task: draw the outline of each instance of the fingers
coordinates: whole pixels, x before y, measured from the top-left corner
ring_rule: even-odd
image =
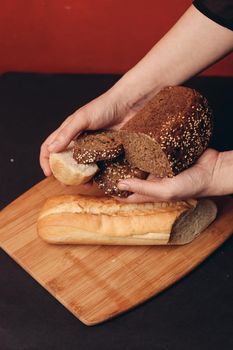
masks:
[[[113,125],[122,113],[123,112],[118,112],[117,104],[115,100],[115,96],[112,100],[112,95],[105,93],[87,104],[79,109],[65,120],[58,129],[45,140],[41,147],[40,158],[40,163],[42,168],[44,172],[47,176],[51,175],[51,171],[49,165],[49,154],[52,152],[59,152],[65,149],[69,145],[70,141],[74,139],[81,131],[90,129],[94,130]]]
[[[115,197],[119,202],[126,203],[145,203],[154,202],[156,201],[154,197],[141,195],[136,193],[135,193],[126,198],[116,197]]]
[[[79,111],[70,116],[61,124],[59,128],[54,131],[44,142],[41,147],[40,156],[40,164],[46,176],[50,176],[52,173],[49,164],[49,156],[51,152],[57,152],[61,151],[66,148],[72,139],[82,130],[86,129],[88,126],[88,117],[85,118],[83,114]]]
[[[52,173],[49,164],[49,156],[50,152],[48,150],[48,145],[55,139],[56,135],[59,131],[59,128],[58,128],[47,138],[41,146],[40,155],[40,164],[43,171],[46,176],[50,176]]]
[[[168,201],[179,200],[194,197],[198,197],[202,195],[203,191],[206,186],[207,181],[206,180],[207,173],[198,165],[198,164],[184,171],[178,175],[172,178],[155,178],[150,177],[146,180],[135,179],[131,179],[123,180],[118,183],[118,188],[121,190],[126,190],[134,193],[134,194],[125,199],[120,199],[120,201],[128,203],[138,202],[155,201]]]
[[[64,150],[68,145],[73,138],[83,130],[88,128],[88,118],[83,115],[79,113],[78,117],[76,112],[73,117],[74,118],[70,118],[67,123],[65,123],[62,125],[50,144],[48,144],[48,151],[51,152],[58,152]]]
[[[165,201],[180,200],[190,198],[202,197],[209,193],[209,189],[213,180],[214,173],[218,156],[218,151],[211,149],[207,149],[194,165],[172,178],[156,178],[150,175],[147,180],[133,179],[122,180],[118,185],[119,189],[133,192],[134,194],[125,199],[116,198],[122,202],[131,203],[135,202],[136,203],[152,201]]]
[[[165,179],[155,178],[152,180],[148,178],[147,180],[133,179],[129,179],[119,182],[118,187],[121,190],[126,190],[135,193],[134,195],[128,197],[125,201],[129,202],[140,201],[138,202],[153,201],[166,201],[171,199],[174,195],[174,188],[173,184],[169,180],[173,179],[163,178]]]

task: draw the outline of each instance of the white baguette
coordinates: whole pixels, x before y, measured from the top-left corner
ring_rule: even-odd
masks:
[[[94,163],[90,164],[79,164],[73,159],[73,155],[72,144],[66,149],[68,150],[58,153],[51,153],[49,158],[49,162],[51,170],[55,178],[64,184],[69,185],[79,185],[88,182],[95,174],[98,170],[98,166]]]
[[[208,199],[197,200],[189,200],[176,202],[152,203],[130,204],[121,203],[113,198],[107,197],[93,197],[77,195],[75,196],[65,195],[48,199],[42,209],[37,224],[38,235],[44,240],[50,243],[61,244],[67,243],[72,244],[136,245],[177,244],[184,244],[190,242],[215,219],[217,211],[216,205]]]

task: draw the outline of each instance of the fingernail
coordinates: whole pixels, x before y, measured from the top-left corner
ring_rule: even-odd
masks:
[[[51,152],[52,151],[58,146],[59,142],[57,141],[55,141],[49,145],[48,146],[48,150]]]
[[[119,188],[117,189],[124,190],[128,189],[128,184],[123,182],[119,182],[117,186]]]
[[[50,176],[51,175],[51,171],[49,169],[45,169],[43,170],[46,177]]]

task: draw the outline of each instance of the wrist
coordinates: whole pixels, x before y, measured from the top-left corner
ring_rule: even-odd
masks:
[[[109,91],[112,98],[118,101],[122,101],[123,104],[129,109],[133,109],[138,110],[164,87],[167,85],[158,78],[156,79],[149,79],[145,73],[140,71],[136,66],[123,75],[113,86]]]
[[[233,171],[233,151],[227,151],[225,152],[218,152],[216,159],[214,168],[212,174],[211,180],[208,185],[208,187],[203,195],[208,196],[220,196],[224,195],[231,194],[233,193],[233,179],[232,175]]]

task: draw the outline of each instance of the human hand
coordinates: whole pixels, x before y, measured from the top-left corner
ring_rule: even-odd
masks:
[[[134,179],[130,179],[119,181],[118,188],[122,190],[127,190],[135,193],[125,199],[116,197],[119,201],[127,203],[136,203],[160,201],[168,201],[181,200],[187,198],[192,198],[224,194],[224,182],[227,180],[220,176],[221,168],[221,153],[213,149],[207,149],[193,166],[172,178],[156,178],[150,174],[147,180]]]
[[[122,91],[113,88],[84,106],[80,108],[67,118],[65,120],[42,144],[40,154],[40,163],[45,175],[47,176],[51,175],[51,170],[49,164],[49,156],[50,152],[59,152],[65,149],[71,141],[76,138],[81,131],[88,130],[94,130],[104,128],[117,129],[131,117],[136,113],[137,107],[137,100],[131,104],[124,102],[124,96]],[[140,104],[142,99],[139,100],[138,105]]]

